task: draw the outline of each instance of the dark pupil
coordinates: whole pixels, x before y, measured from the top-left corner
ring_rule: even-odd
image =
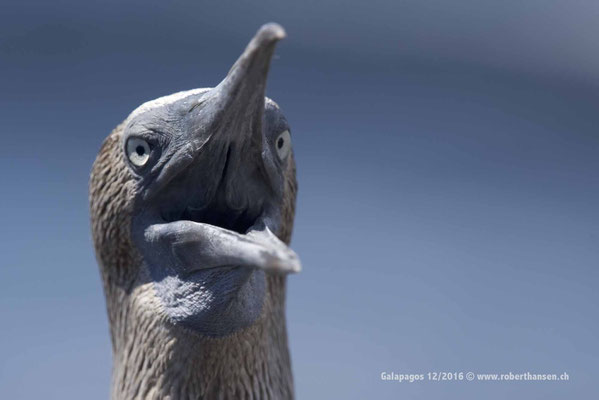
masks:
[[[277,142],[277,146],[280,150],[282,148],[284,143],[284,139],[281,137],[280,137]]]
[[[144,155],[145,151],[145,149],[142,145],[138,145],[135,150],[138,155],[140,156]]]

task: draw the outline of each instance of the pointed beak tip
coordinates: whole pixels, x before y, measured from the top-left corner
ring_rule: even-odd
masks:
[[[286,33],[283,27],[276,23],[272,22],[264,25],[260,28],[256,36],[258,37],[261,42],[273,42],[281,40],[286,37]]]

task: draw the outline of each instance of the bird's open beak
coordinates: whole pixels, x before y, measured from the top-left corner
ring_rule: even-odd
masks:
[[[210,136],[200,151],[207,157],[220,157],[220,161],[202,162],[202,156],[191,157],[176,165],[194,169],[190,161],[204,168],[217,164],[222,166],[207,172],[215,184],[206,185],[200,190],[207,191],[206,187],[211,186],[214,193],[209,204],[203,204],[192,211],[186,210],[185,216],[171,222],[151,225],[145,231],[145,240],[169,253],[180,272],[190,273],[207,268],[227,266],[244,266],[282,274],[300,272],[301,266],[296,254],[272,233],[278,226],[276,214],[269,210],[268,204],[271,191],[262,158],[263,136],[262,129],[266,81],[270,62],[277,41],[285,37],[284,29],[276,24],[266,24],[258,31],[222,82],[203,97],[201,106],[194,116],[206,126]],[[239,219],[247,220],[240,223]]]
[[[257,268],[273,273],[279,274],[298,273],[301,269],[301,264],[295,252],[279,239],[265,226],[261,229],[252,227],[246,234],[240,234],[214,225],[189,221],[178,221],[166,224],[154,224],[146,232],[146,237],[150,242],[169,248],[178,269],[185,274],[192,273],[199,270],[227,266],[235,266]]]

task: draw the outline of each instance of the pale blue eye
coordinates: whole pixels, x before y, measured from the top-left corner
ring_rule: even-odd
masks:
[[[275,142],[276,152],[277,150],[278,157],[282,160],[287,157],[291,149],[291,140],[290,133],[287,129],[278,136]]]
[[[130,138],[127,142],[126,150],[127,156],[132,164],[136,166],[140,167],[146,164],[150,156],[150,147],[148,143],[144,140],[140,138]]]

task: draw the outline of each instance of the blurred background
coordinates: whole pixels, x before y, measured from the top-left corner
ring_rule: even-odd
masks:
[[[278,46],[266,92],[281,105],[291,124],[300,185],[293,247],[303,259],[304,272],[289,279],[288,323],[298,399],[415,399],[596,398],[599,393],[598,303],[599,231],[599,3],[595,1],[480,1],[307,0],[300,2],[264,1],[19,1],[3,0],[0,6],[0,210],[3,228],[0,232],[0,397],[4,399],[106,399],[109,394],[111,351],[103,294],[89,233],[87,191],[89,171],[103,138],[140,103],[176,91],[218,84],[259,26],[273,20],[285,26],[289,37]],[[380,372],[423,373],[431,371],[490,373],[569,373],[569,382],[383,382]]]

